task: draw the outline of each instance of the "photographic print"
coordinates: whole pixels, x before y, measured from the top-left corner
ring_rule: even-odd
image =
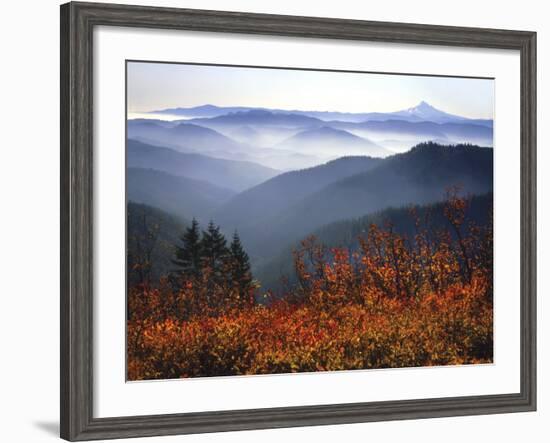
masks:
[[[127,381],[143,380],[479,364],[493,363],[493,157],[494,79],[486,78],[443,77],[400,73],[380,73],[126,61],[127,120],[126,159],[127,241]]]

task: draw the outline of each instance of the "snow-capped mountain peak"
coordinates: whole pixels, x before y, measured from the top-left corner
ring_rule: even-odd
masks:
[[[421,101],[418,105],[404,110],[393,113],[394,116],[405,117],[409,119],[412,118],[415,120],[430,121],[440,123],[448,122],[451,121],[464,120],[464,118],[456,115],[449,114],[434,107],[425,101]]]
[[[448,115],[444,112],[439,110],[432,106],[428,103],[422,100],[417,106],[410,108],[406,109],[404,112],[414,115],[422,116],[437,115],[442,115],[440,114]]]

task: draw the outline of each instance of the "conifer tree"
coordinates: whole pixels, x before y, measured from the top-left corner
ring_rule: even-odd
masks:
[[[219,226],[216,226],[212,220],[208,225],[207,230],[202,232],[202,239],[201,262],[203,271],[207,279],[206,284],[206,300],[210,308],[218,309],[222,307],[225,302],[226,289],[229,282],[230,277],[227,273],[227,265],[229,256],[229,252],[225,238],[221,232]]]
[[[253,281],[250,266],[249,256],[245,251],[240,240],[238,233],[235,230],[230,247],[231,261],[231,270],[233,282],[237,284],[241,300],[245,301],[249,301],[250,297],[250,291],[253,287]]]
[[[216,277],[220,277],[224,272],[224,266],[229,255],[229,251],[227,247],[227,243],[225,238],[221,232],[219,226],[216,226],[213,221],[210,221],[206,231],[203,231],[202,240],[202,246],[201,253],[203,266],[209,266]]]
[[[179,274],[187,278],[191,277],[196,278],[200,277],[201,269],[202,245],[200,235],[199,224],[195,218],[193,218],[191,226],[187,228],[185,232],[181,237],[182,246],[176,246],[175,260],[172,262],[179,268],[178,270]]]

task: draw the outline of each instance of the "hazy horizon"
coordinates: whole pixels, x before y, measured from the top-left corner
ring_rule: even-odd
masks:
[[[127,79],[127,96],[128,114],[137,117],[153,111],[177,107],[190,108],[208,104],[221,107],[241,106],[246,107],[279,109],[283,110],[362,113],[371,112],[394,112],[414,107],[423,101],[438,109],[451,114],[474,119],[493,119],[494,93],[494,80],[488,79],[369,73],[359,73],[268,68],[236,67],[144,62],[128,62]]]

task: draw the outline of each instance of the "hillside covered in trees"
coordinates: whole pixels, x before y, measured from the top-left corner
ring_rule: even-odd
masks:
[[[418,230],[417,225],[418,220],[428,223],[431,230],[446,229],[448,226],[448,221],[445,215],[445,202],[438,202],[427,205],[412,205],[396,208],[389,208],[359,217],[341,220],[319,227],[310,234],[325,246],[325,255],[329,255],[332,248],[345,248],[353,252],[360,248],[359,238],[368,235],[371,225],[382,226],[391,224],[393,230],[410,239],[414,238]],[[261,283],[263,288],[270,288],[275,295],[280,294],[284,283],[295,283],[297,278],[291,259],[292,251],[299,247],[301,240],[290,243],[269,261],[255,270],[255,275]],[[493,197],[492,193],[470,196],[464,214],[469,223],[474,223],[483,227],[489,223],[492,212]],[[415,217],[411,217],[411,211],[415,213]]]

